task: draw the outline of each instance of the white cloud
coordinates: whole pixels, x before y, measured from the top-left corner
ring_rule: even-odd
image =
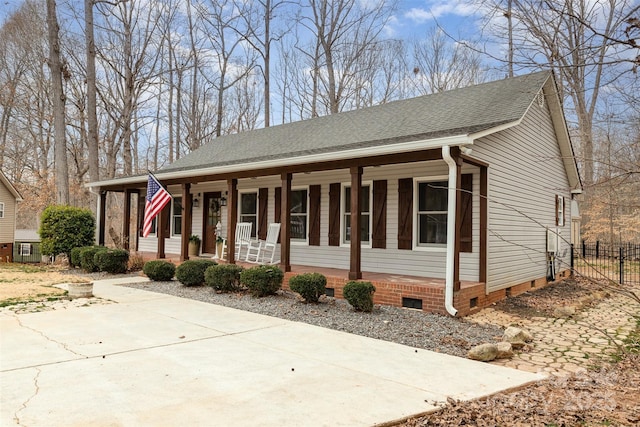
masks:
[[[407,18],[417,23],[422,23],[435,18],[440,18],[447,15],[466,17],[479,13],[479,6],[472,2],[461,0],[448,1],[448,0],[437,0],[427,2],[426,7],[415,7],[408,10],[404,15]]]

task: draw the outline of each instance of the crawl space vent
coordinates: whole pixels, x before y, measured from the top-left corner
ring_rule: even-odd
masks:
[[[422,309],[422,300],[420,299],[404,297],[402,299],[402,307],[406,308],[417,309]]]

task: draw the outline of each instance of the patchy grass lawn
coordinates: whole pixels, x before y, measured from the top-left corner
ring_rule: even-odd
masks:
[[[63,283],[77,283],[86,282],[85,278],[73,275],[63,274],[61,267],[8,263],[0,263],[0,306],[10,305],[24,301],[37,301],[60,297],[66,295],[66,291],[52,286]]]

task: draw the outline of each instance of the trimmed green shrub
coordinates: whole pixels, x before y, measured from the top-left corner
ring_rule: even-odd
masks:
[[[176,269],[175,265],[169,262],[161,260],[153,260],[145,263],[143,269],[143,273],[150,279],[154,281],[170,281],[173,277],[175,275]]]
[[[206,269],[205,274],[205,283],[213,288],[217,291],[224,292],[232,292],[240,289],[240,276],[243,269],[241,266],[232,264],[222,264],[220,265],[212,266]]]
[[[175,273],[177,280],[186,286],[196,286],[204,284],[204,274],[206,269],[217,264],[215,261],[209,260],[188,260],[179,265],[176,269]]]
[[[65,254],[70,260],[70,253],[73,248],[91,245],[94,243],[95,229],[95,221],[90,210],[69,206],[52,205],[46,208],[42,214],[39,234],[41,238],[42,255],[52,255]]]
[[[325,276],[319,273],[306,273],[294,276],[289,281],[289,286],[291,290],[301,295],[306,302],[310,302],[317,303],[320,297],[326,293],[326,283],[327,281]]]
[[[128,267],[129,253],[128,251],[121,249],[108,249],[106,250],[96,252],[94,256],[94,263],[98,268],[99,270],[113,274],[118,274],[125,273]]]
[[[100,251],[105,251],[108,249],[103,246],[89,246],[81,248],[80,254],[80,265],[82,269],[89,273],[95,272],[99,271],[99,267],[95,263],[95,254]]]
[[[241,272],[240,279],[241,283],[246,286],[254,296],[259,297],[274,294],[281,288],[284,277],[284,273],[276,266],[262,265],[247,269]]]
[[[356,311],[371,312],[373,309],[373,294],[376,290],[374,285],[370,282],[366,281],[349,281],[344,287],[343,292],[343,296]]]
[[[75,247],[71,249],[69,261],[70,265],[70,267],[76,268],[81,266],[81,257],[80,259],[81,250],[85,247]]]

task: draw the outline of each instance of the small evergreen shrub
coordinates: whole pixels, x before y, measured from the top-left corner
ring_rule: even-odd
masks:
[[[84,247],[73,247],[75,248],[71,249],[69,261],[70,263],[70,267],[75,268],[80,267],[81,265],[81,260],[80,256],[81,252]]]
[[[143,269],[143,273],[153,281],[170,281],[173,277],[175,275],[176,269],[175,265],[169,262],[161,260],[153,260],[145,263]]]
[[[94,263],[100,271],[101,271],[113,274],[119,274],[127,272],[129,257],[129,252],[123,249],[106,249],[95,253],[94,258]]]
[[[99,267],[95,263],[95,254],[100,251],[105,251],[108,249],[103,246],[89,246],[81,248],[80,255],[80,265],[83,270],[89,273],[95,272],[99,271]]]
[[[175,274],[178,281],[179,281],[186,286],[198,286],[204,284],[204,274],[207,268],[218,264],[214,261],[210,260],[189,260],[184,262],[176,268]]]
[[[205,283],[213,288],[217,291],[224,292],[232,292],[240,289],[240,277],[244,267],[232,264],[222,264],[208,267],[205,272]]]
[[[370,282],[364,281],[350,281],[344,286],[343,295],[350,305],[353,306],[356,311],[371,312],[373,309],[373,294],[376,290],[374,285]]]
[[[241,283],[247,287],[254,296],[259,297],[274,294],[281,288],[284,277],[284,273],[276,266],[262,265],[243,270],[241,273],[240,278]]]
[[[305,273],[292,277],[289,281],[289,286],[291,290],[301,295],[306,302],[310,302],[317,303],[320,297],[326,293],[326,283],[327,281],[325,276],[319,273]]]

